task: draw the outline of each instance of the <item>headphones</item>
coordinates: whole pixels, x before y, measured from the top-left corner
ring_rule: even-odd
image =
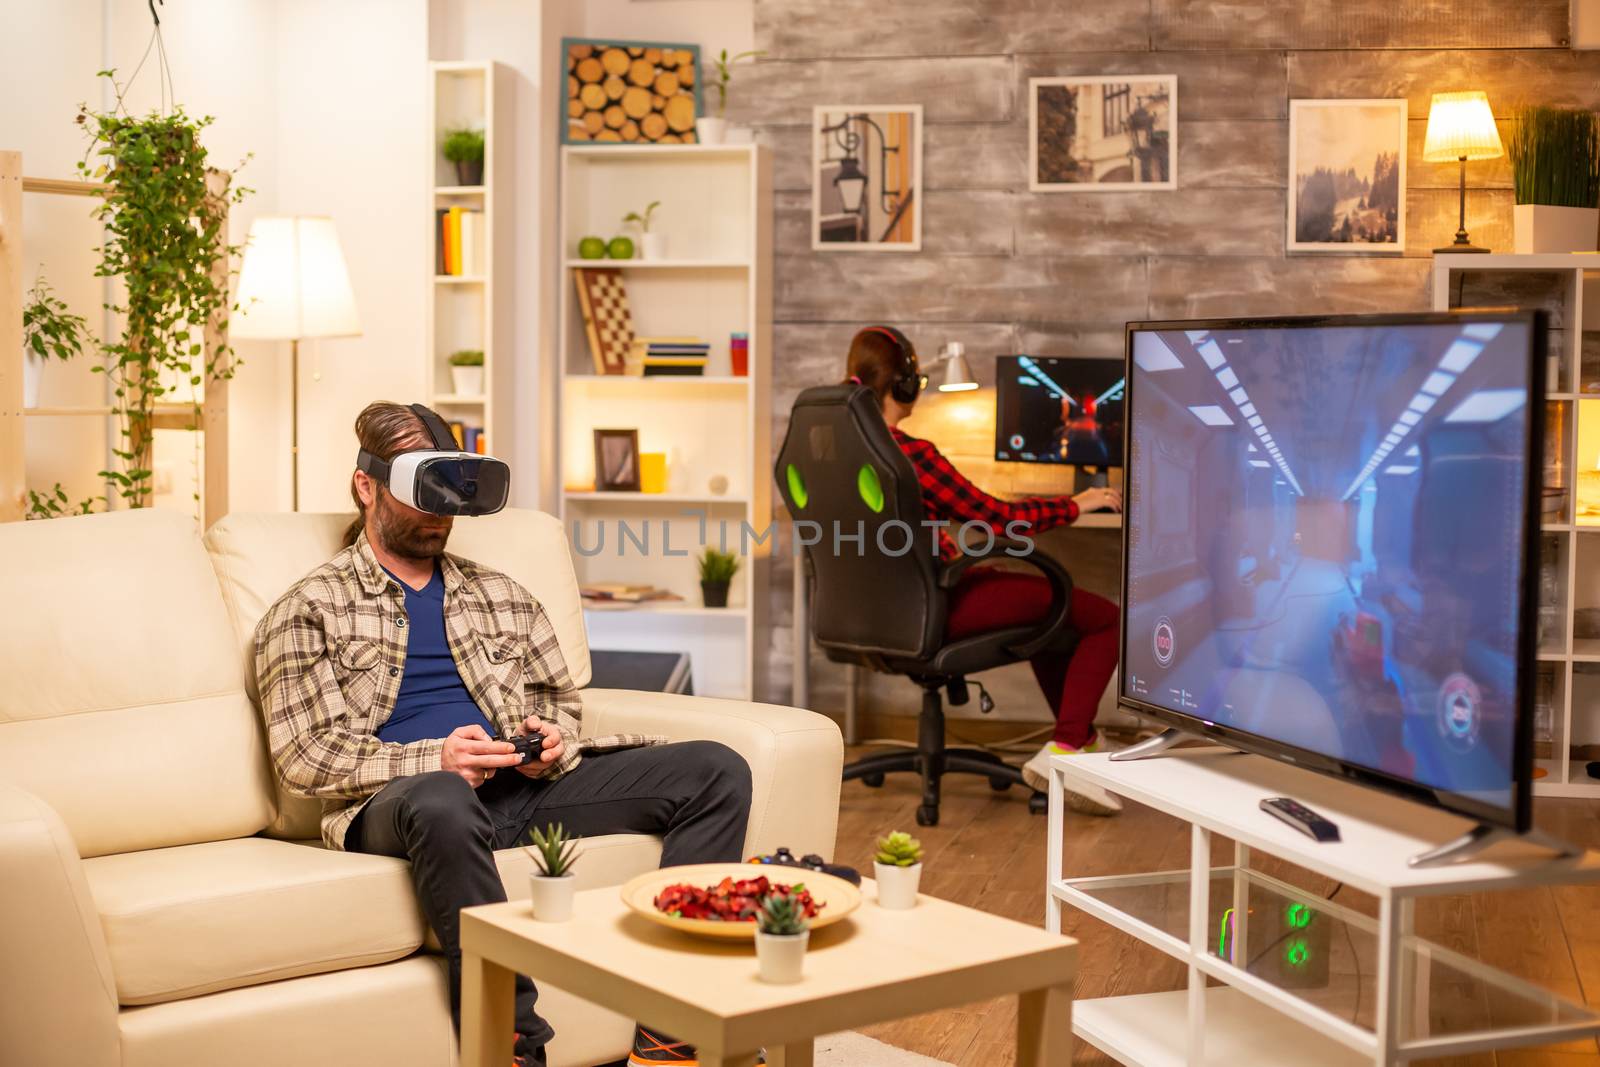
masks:
[[[892,326],[870,326],[862,329],[858,334],[876,333],[888,337],[894,343],[899,354],[899,369],[890,386],[890,395],[899,402],[908,406],[914,404],[927,382],[927,377],[921,374],[914,347],[902,332]]]

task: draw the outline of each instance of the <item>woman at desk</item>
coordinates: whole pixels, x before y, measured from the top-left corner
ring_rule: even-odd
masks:
[[[1032,534],[1074,522],[1082,510],[1121,509],[1120,491],[1094,487],[1074,496],[1004,501],[985,493],[959,472],[932,444],[901,431],[898,424],[911,414],[927,379],[920,372],[915,347],[897,328],[870,325],[855,335],[848,354],[848,380],[867,386],[876,394],[889,430],[917,472],[927,519],[957,524],[979,521],[1003,536],[1009,523],[1028,523]],[[1093,721],[1101,697],[1118,663],[1118,611],[1115,604],[1099,596],[1074,588],[1070,608],[1070,623],[1081,637],[1071,655],[1046,650],[1032,658],[1030,666],[1057,719],[1052,739],[1021,768],[1025,779],[1037,790],[1047,787],[1049,756],[1097,751],[1101,745]],[[1035,622],[1043,618],[1051,602],[1050,582],[1041,575],[977,566],[967,572],[951,592],[945,636],[952,640],[989,630]],[[1086,783],[1067,796],[1069,806],[1081,812],[1108,816],[1121,810],[1115,796]],[[940,555],[947,561],[960,556],[960,549],[940,530]]]

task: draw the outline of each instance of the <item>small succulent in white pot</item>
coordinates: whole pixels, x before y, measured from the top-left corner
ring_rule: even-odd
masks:
[[[542,831],[536,828],[530,832],[531,847],[525,849],[534,861],[535,871],[530,879],[533,916],[539,921],[564,922],[571,919],[576,885],[573,869],[577,856],[577,837],[568,835],[561,824],[548,824]]]
[[[800,981],[810,932],[804,906],[798,897],[792,893],[788,894],[771,894],[763,900],[757,918],[756,944],[759,977],[764,981],[776,984],[792,984]]]
[[[891,910],[906,910],[916,906],[923,856],[922,844],[908,833],[896,831],[878,840],[874,860],[874,871],[879,906]]]

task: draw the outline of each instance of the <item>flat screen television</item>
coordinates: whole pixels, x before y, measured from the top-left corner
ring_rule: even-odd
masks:
[[[1529,829],[1538,493],[1529,474],[1541,452],[1544,326],[1541,312],[1437,314],[1135,323],[1126,332],[1127,399],[1121,705],[1169,725],[1248,750],[1391,790],[1518,833]]]
[[[1124,403],[1124,362],[1110,359],[1008,355],[997,357],[995,458],[1000,461],[1063,464],[1101,469],[1122,466]]]

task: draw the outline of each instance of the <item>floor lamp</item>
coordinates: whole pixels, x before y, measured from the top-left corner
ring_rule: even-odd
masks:
[[[299,438],[298,434],[299,342],[306,339],[358,336],[362,330],[338,236],[332,218],[316,216],[275,216],[258,218],[250,225],[238,287],[239,310],[229,328],[233,339],[291,342],[292,389],[291,404],[292,509],[299,511]]]

